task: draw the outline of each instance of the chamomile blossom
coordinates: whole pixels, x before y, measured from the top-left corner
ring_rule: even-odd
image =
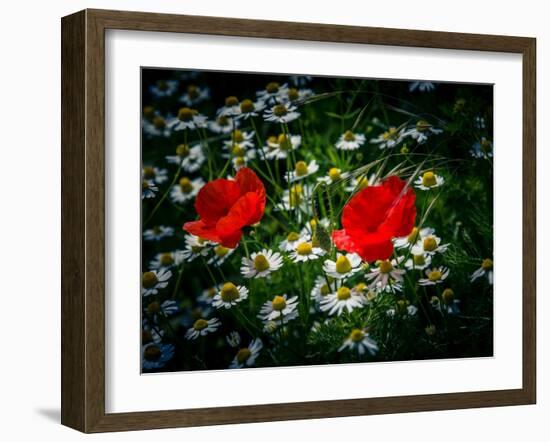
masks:
[[[171,344],[165,344],[152,342],[142,346],[142,352],[141,350],[142,362],[142,368],[146,370],[158,369],[164,367],[173,357],[175,353],[175,347]]]
[[[302,102],[307,98],[313,95],[313,91],[311,89],[303,88],[296,88],[292,87],[287,90],[286,94],[279,94],[279,101],[286,102]]]
[[[451,288],[447,288],[442,292],[441,297],[443,306],[442,306],[445,310],[447,314],[454,315],[460,313],[459,305],[461,300],[457,300],[454,292]]]
[[[254,102],[249,99],[244,99],[239,103],[240,111],[237,118],[242,119],[246,119],[259,116],[265,107],[265,103],[261,100]]]
[[[250,148],[254,146],[254,131],[246,132],[248,131],[243,131],[236,129],[231,132],[231,136],[229,140],[224,141],[224,148],[230,152],[236,145],[242,148]]]
[[[424,227],[420,229],[414,226],[409,235],[393,239],[394,247],[397,249],[408,248],[412,247],[424,239],[434,234],[435,232],[434,228]]]
[[[144,296],[154,295],[158,293],[158,291],[168,286],[168,282],[172,275],[172,271],[164,269],[159,270],[151,270],[143,273],[141,283],[141,295]]]
[[[312,194],[313,187],[304,183],[304,185],[296,183],[296,184],[291,185],[289,189],[285,189],[281,198],[281,202],[274,207],[278,210],[293,211],[297,209],[301,212],[309,215],[311,211],[310,199]]]
[[[207,124],[208,124],[208,129],[213,132],[217,134],[227,134],[234,130],[238,126],[237,121],[233,121],[226,116],[222,115],[213,120],[209,120]]]
[[[263,148],[264,153],[267,159],[271,160],[282,159],[286,159],[290,151],[294,151],[300,147],[302,139],[300,135],[286,134],[282,133],[277,136],[272,136],[268,138],[267,142],[267,146]]]
[[[285,174],[285,179],[290,182],[294,182],[305,178],[315,173],[319,170],[319,166],[315,160],[311,160],[308,164],[304,161],[301,160],[296,162],[294,170],[287,174]]]
[[[188,107],[192,107],[206,100],[210,97],[210,91],[208,87],[201,87],[194,85],[189,85],[187,88],[186,93],[180,97],[180,101]]]
[[[422,190],[430,190],[439,187],[443,185],[445,181],[443,177],[434,173],[433,171],[426,171],[414,181],[415,187]]]
[[[337,279],[344,279],[349,277],[361,270],[362,259],[357,253],[351,253],[343,254],[338,252],[336,261],[328,259],[323,263],[323,269],[328,276]]]
[[[481,266],[472,274],[470,278],[471,282],[472,282],[486,275],[488,283],[492,285],[494,277],[493,276],[493,259],[486,258],[481,262]]]
[[[403,257],[399,257],[398,259],[386,260],[380,260],[377,265],[371,268],[370,272],[365,275],[366,278],[369,282],[369,288],[377,288],[378,283],[381,288],[393,285],[395,281],[399,283],[403,281],[403,276],[406,272],[405,270],[397,267],[400,261],[402,261]]]
[[[170,192],[170,196],[171,200],[175,203],[185,203],[194,199],[200,190],[205,184],[204,180],[200,177],[193,179],[186,177],[182,177],[177,184],[173,186]]]
[[[300,117],[300,113],[297,111],[297,107],[289,103],[280,103],[268,108],[264,112],[263,117],[265,121],[277,123],[288,123],[295,120]]]
[[[142,199],[147,199],[154,198],[158,192],[158,188],[154,181],[150,180],[143,179],[142,182]]]
[[[213,299],[212,306],[219,309],[223,308],[228,309],[236,305],[248,297],[249,290],[244,286],[237,286],[231,282],[225,282],[221,287],[218,292]]]
[[[379,281],[374,284],[369,284],[369,290],[376,294],[390,293],[395,295],[403,290],[402,282],[396,281],[390,278],[388,282],[384,283],[383,281]]]
[[[426,286],[435,285],[443,283],[448,276],[450,272],[448,268],[441,266],[437,267],[427,268],[425,271],[426,278],[422,278],[418,280],[418,284],[422,286]]]
[[[366,139],[365,134],[355,133],[350,130],[345,131],[339,138],[335,145],[337,149],[346,151],[350,151],[359,149],[364,143]]]
[[[168,180],[168,171],[165,169],[161,169],[157,167],[151,166],[144,166],[142,169],[142,177],[144,180],[148,180],[152,181],[157,184],[161,184]]]
[[[150,93],[156,98],[163,98],[172,96],[177,90],[180,83],[176,80],[159,80],[149,88]]]
[[[203,128],[207,127],[207,117],[201,114],[196,110],[188,107],[184,107],[179,109],[178,113],[176,118],[172,119],[168,124],[169,128],[175,131],[188,130],[194,130],[199,128]]]
[[[164,238],[168,237],[173,236],[175,231],[173,227],[160,225],[152,228],[148,229],[143,232],[143,239],[150,241],[159,241]]]
[[[225,337],[226,341],[230,347],[235,348],[239,346],[241,342],[241,338],[239,333],[236,331],[232,331]]]
[[[419,144],[424,143],[428,138],[432,134],[436,135],[442,133],[443,131],[442,129],[436,128],[426,120],[419,120],[414,127],[407,129],[403,134],[403,138],[408,136],[415,140]]]
[[[185,237],[185,242],[186,246],[182,254],[183,259],[187,262],[190,262],[199,257],[204,257],[208,255],[214,244],[213,242],[204,239],[192,234],[187,234]]]
[[[445,253],[448,248],[449,244],[441,244],[442,240],[437,236],[435,234],[433,229],[429,229],[425,235],[421,233],[419,234],[419,238],[411,250],[412,255],[434,255],[437,253]]]
[[[250,258],[244,257],[242,259],[241,273],[246,279],[255,278],[261,278],[268,277],[273,272],[281,268],[283,264],[283,258],[280,253],[265,249],[264,249],[259,252],[253,252],[250,256]]]
[[[277,99],[283,96],[288,94],[288,87],[286,83],[281,85],[277,82],[271,82],[266,85],[265,89],[256,92],[257,98],[266,103],[270,101],[277,101]]]
[[[149,118],[144,118],[142,121],[142,127],[143,133],[146,138],[161,137],[167,138],[170,137],[171,133],[170,127],[168,126],[167,119],[158,113],[156,111],[153,116]]]
[[[248,367],[253,366],[263,347],[262,341],[258,338],[256,338],[246,347],[240,348],[228,368],[233,369]]]
[[[237,248],[231,248],[225,247],[220,244],[213,247],[213,256],[208,259],[207,264],[216,266],[217,267],[221,266],[234,252]]]
[[[386,131],[382,133],[377,137],[370,140],[370,143],[377,144],[380,149],[392,148],[399,144],[403,139],[403,130],[395,127],[389,127]]]
[[[349,174],[349,172],[342,172],[340,168],[332,167],[325,176],[317,178],[318,183],[319,182],[323,182],[328,185],[339,182],[348,178]]]
[[[410,258],[407,259],[404,265],[407,270],[421,270],[425,269],[431,265],[432,259],[431,255],[427,254],[422,254],[414,255],[416,254],[411,254]]]
[[[327,218],[318,219],[312,218],[309,222],[305,223],[304,227],[301,229],[300,234],[301,237],[310,239],[314,237],[315,231],[318,225],[325,229],[329,229],[330,224],[330,220]]]
[[[431,91],[435,89],[435,87],[434,83],[430,82],[422,81],[414,81],[416,82],[411,82],[409,85],[409,91],[413,93],[416,89],[417,90],[421,92],[427,92]]]
[[[356,308],[362,307],[364,303],[364,295],[344,285],[333,292],[327,295],[321,300],[320,307],[321,311],[328,312],[328,316],[336,315],[340,316],[345,309],[350,313]]]
[[[178,250],[173,252],[169,252],[157,253],[152,261],[150,261],[149,268],[156,270],[163,269],[167,269],[171,268],[175,266],[179,266],[183,261],[182,251]]]
[[[412,305],[406,300],[401,299],[396,301],[396,306],[391,308],[386,311],[386,315],[389,317],[401,316],[410,317],[415,316],[418,311],[418,309],[416,306]]]
[[[470,153],[474,158],[488,159],[493,157],[493,147],[492,142],[488,140],[483,136],[480,141],[476,141],[472,146]]]
[[[283,295],[277,295],[271,300],[266,301],[262,306],[258,315],[259,320],[260,319],[265,323],[273,321],[279,324],[285,324],[298,317],[298,313],[297,309],[298,303],[298,297],[294,296],[290,298],[285,294]]]
[[[157,327],[150,324],[145,320],[142,321],[142,331],[141,342],[143,346],[149,343],[161,343],[163,339],[164,334],[164,330],[159,330]]]
[[[378,185],[378,180],[375,174],[371,174],[368,178],[366,174],[363,174],[349,180],[349,181],[344,189],[347,192],[357,192],[366,188],[372,186]]]
[[[318,275],[314,281],[314,285],[311,291],[310,295],[311,299],[319,303],[328,295],[335,290],[337,290],[341,284],[341,281],[322,275]]]
[[[283,251],[290,251],[294,250],[299,243],[307,241],[309,238],[309,236],[303,236],[299,233],[293,231],[288,233],[285,239],[279,243],[279,249]]]
[[[240,113],[240,107],[238,98],[235,96],[230,96],[226,97],[224,106],[218,109],[216,113],[218,117],[223,116],[231,118],[237,117]]]
[[[144,309],[146,314],[150,319],[153,323],[157,323],[159,316],[163,317],[167,317],[177,313],[179,309],[176,302],[172,300],[166,300],[161,303],[155,300],[146,305]]]
[[[186,144],[181,144],[176,147],[175,154],[164,157],[168,163],[180,166],[185,172],[192,173],[200,169],[200,168],[206,159],[200,144],[190,147]]]
[[[311,242],[300,242],[290,254],[290,258],[296,263],[302,262],[306,262],[311,260],[315,260],[326,254],[326,253],[322,248],[314,246]]]
[[[217,318],[213,318],[208,320],[202,318],[198,318],[193,324],[193,326],[186,331],[185,338],[188,340],[196,340],[198,337],[203,336],[216,332],[221,325],[221,321]]]
[[[360,356],[364,355],[367,352],[373,356],[377,353],[379,349],[377,343],[371,338],[370,338],[368,333],[363,330],[359,329],[353,329],[338,351],[341,352],[344,350],[348,349],[352,351],[356,351]]]
[[[243,167],[247,166],[250,161],[256,157],[256,153],[254,149],[245,149],[238,145],[233,148],[231,155],[232,156],[231,161],[234,169],[238,170]]]

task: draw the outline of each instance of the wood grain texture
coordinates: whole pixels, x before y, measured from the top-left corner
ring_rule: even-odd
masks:
[[[298,23],[97,10],[85,10],[62,19],[62,423],[84,432],[115,431],[315,418],[527,404],[534,404],[536,396],[535,308],[536,278],[536,194],[535,115],[536,45],[532,38]],[[523,385],[521,389],[297,403],[111,414],[105,414],[105,270],[105,133],[104,34],[106,29],[119,29],[318,41],[519,53],[523,55],[523,263]]]

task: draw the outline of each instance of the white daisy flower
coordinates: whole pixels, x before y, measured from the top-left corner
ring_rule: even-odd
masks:
[[[228,257],[232,255],[236,248],[228,248],[219,244],[213,247],[214,255],[206,262],[210,265],[213,265],[218,267],[222,265],[228,258]]]
[[[203,128],[207,127],[207,117],[201,114],[196,110],[188,107],[184,107],[179,109],[177,117],[171,120],[168,124],[169,128],[175,131],[179,131],[187,129],[190,130],[194,130],[198,128]]]
[[[368,178],[366,174],[360,175],[350,180],[348,184],[344,189],[345,191],[350,192],[357,192],[366,188],[369,186],[373,186],[378,185],[378,180],[375,174],[371,174]]]
[[[233,369],[253,366],[263,346],[262,342],[259,338],[255,338],[247,347],[239,349],[239,350],[229,366],[229,368]]]
[[[364,143],[366,139],[365,134],[353,133],[350,129],[343,134],[339,138],[335,145],[337,149],[347,151],[355,150],[361,147]]]
[[[257,91],[256,94],[261,101],[265,102],[276,99],[288,94],[288,87],[286,83],[281,85],[277,82],[269,82],[264,90]]]
[[[379,288],[383,289],[387,286],[392,286],[396,282],[401,283],[403,280],[403,275],[407,272],[403,269],[399,269],[397,266],[402,261],[403,257],[399,257],[398,260],[394,259],[390,260],[383,260],[379,261],[377,266],[372,268],[370,272],[365,275],[366,279],[370,282],[369,288]]]
[[[238,126],[237,121],[233,121],[229,118],[225,116],[220,116],[213,120],[208,120],[208,126],[209,130],[215,133],[220,134],[227,134],[231,132]]]
[[[309,236],[304,237],[304,236],[296,232],[290,232],[287,236],[283,241],[279,243],[279,249],[283,251],[290,251],[294,250],[299,243],[309,240]]]
[[[241,109],[240,111],[240,106],[238,98],[234,96],[228,96],[225,100],[225,105],[217,110],[217,117],[223,116],[227,117],[234,118],[240,115]]]
[[[311,214],[311,207],[310,200],[312,193],[313,187],[307,184],[294,184],[289,189],[285,189],[281,198],[281,202],[274,207],[278,210],[292,211],[296,209],[306,214]]]
[[[210,92],[209,88],[205,87],[201,87],[194,85],[189,85],[185,94],[180,97],[180,101],[188,107],[192,107],[210,98]]]
[[[144,239],[150,241],[158,241],[166,237],[173,236],[175,231],[173,227],[165,226],[160,225],[144,231],[143,234]]]
[[[479,158],[488,159],[493,157],[493,146],[492,142],[488,140],[483,136],[480,141],[475,142],[472,146],[470,153],[474,158]]]
[[[206,256],[213,247],[214,243],[210,241],[191,234],[186,234],[185,239],[186,246],[182,254],[183,259],[187,262],[191,262],[198,257],[202,257]]]
[[[448,276],[450,272],[448,268],[441,266],[439,267],[435,267],[426,269],[425,273],[428,278],[422,278],[418,280],[418,285],[425,286],[441,284]]]
[[[300,242],[290,254],[290,258],[296,263],[301,262],[306,262],[310,260],[315,260],[322,256],[326,254],[326,253],[322,248],[313,246],[312,242]]]
[[[157,321],[159,316],[167,317],[172,315],[178,312],[178,306],[176,302],[172,300],[166,300],[161,303],[158,301],[153,301],[148,304],[145,308],[145,312],[154,323],[158,322]]]
[[[177,90],[180,83],[176,80],[159,80],[149,88],[151,94],[156,98],[160,98],[169,97],[173,95]]]
[[[259,320],[260,319],[265,323],[273,321],[280,325],[285,324],[298,317],[298,313],[297,309],[298,303],[298,297],[295,296],[288,299],[287,294],[274,296],[273,300],[267,301],[263,304],[258,315]]]
[[[286,159],[289,152],[297,149],[300,147],[302,139],[300,135],[296,135],[280,133],[278,137],[274,136],[268,138],[267,142],[267,146],[263,148],[264,153],[267,159],[273,160],[274,159]]]
[[[175,350],[174,346],[170,344],[164,344],[151,342],[143,346],[141,354],[142,358],[142,369],[149,370],[163,368],[170,359],[174,356]]]
[[[194,340],[201,336],[205,336],[208,334],[216,332],[221,325],[219,318],[214,318],[207,320],[200,318],[194,322],[192,327],[187,330],[185,337],[188,340]]]
[[[189,173],[193,173],[200,169],[200,168],[206,159],[200,144],[198,144],[190,148],[187,144],[179,144],[176,149],[176,155],[164,157],[168,163],[178,165],[185,171]]]
[[[330,168],[327,175],[316,179],[318,180],[316,181],[325,183],[328,185],[341,181],[349,176],[349,172],[346,172],[342,173],[341,169],[335,167],[331,167],[333,168]]]
[[[459,305],[460,301],[456,299],[454,291],[450,288],[446,288],[442,293],[441,296],[443,303],[443,307],[448,314],[454,315],[460,313]]]
[[[268,277],[273,272],[281,268],[283,264],[283,258],[280,253],[266,249],[264,249],[260,252],[255,252],[250,255],[250,258],[243,257],[242,260],[241,272],[245,278],[249,279],[252,278],[259,278]]]
[[[435,87],[434,83],[430,82],[420,81],[414,81],[416,82],[411,82],[409,85],[409,91],[412,92],[416,90],[420,91],[421,92],[427,92],[431,91],[435,89]]]
[[[360,329],[353,329],[348,337],[338,351],[341,352],[346,349],[358,352],[357,353],[361,356],[367,352],[374,356],[377,352],[379,348],[377,344],[373,339],[369,337],[369,334],[364,331]]]
[[[395,295],[398,292],[402,292],[402,283],[394,280],[390,280],[392,284],[384,284],[380,281],[373,285],[372,284],[369,286],[370,290],[374,292],[375,294],[390,293]]]
[[[471,276],[471,283],[481,277],[486,276],[489,283],[491,286],[493,283],[493,263],[492,259],[486,258],[481,262],[481,267],[476,270]]]
[[[300,117],[300,113],[297,110],[296,106],[289,103],[279,103],[265,110],[263,116],[264,120],[266,121],[278,123],[288,123]]]
[[[391,308],[386,311],[386,315],[389,317],[395,317],[397,313],[397,315],[412,316],[416,315],[418,309],[415,305],[410,305],[408,301],[404,300],[397,300],[395,308]]]
[[[319,170],[319,166],[315,160],[311,160],[308,165],[305,161],[297,161],[295,165],[295,169],[289,173],[285,175],[285,179],[290,182],[294,182],[305,178],[315,173]]]
[[[156,167],[150,166],[144,166],[142,170],[142,177],[144,180],[148,180],[152,181],[157,184],[161,184],[168,180],[168,171],[165,169],[161,169]]]
[[[167,122],[165,118],[157,112],[153,111],[153,116],[142,118],[142,129],[144,134],[146,138],[159,137],[163,137],[167,138],[171,135],[171,131],[167,124]]]
[[[194,199],[200,190],[205,184],[204,180],[200,177],[196,178],[192,180],[187,177],[182,177],[177,184],[173,186],[170,192],[170,196],[171,200],[175,203],[185,203]]]
[[[154,295],[158,293],[159,290],[164,288],[168,286],[168,282],[172,275],[172,272],[169,270],[162,269],[158,270],[153,270],[142,273],[141,290],[141,295],[144,296]]]
[[[300,236],[304,238],[310,239],[312,237],[317,226],[318,225],[328,230],[331,221],[327,218],[323,218],[319,220],[317,219],[312,219],[306,223],[300,232]]]
[[[160,253],[156,254],[154,260],[150,261],[149,268],[156,270],[163,269],[168,269],[173,267],[178,266],[184,261],[182,251],[178,250],[172,252],[168,252]]]
[[[249,119],[247,118],[255,117],[259,116],[265,107],[265,103],[261,100],[254,102],[250,99],[246,99],[240,102],[240,110],[238,118]]]
[[[437,237],[434,233],[434,229],[429,229],[429,233],[424,236],[420,232],[420,237],[414,246],[412,247],[411,252],[414,255],[434,255],[437,253],[445,253],[449,246],[448,244],[441,244],[441,238]]]
[[[338,289],[341,284],[341,280],[336,280],[332,278],[320,275],[318,275],[315,280],[313,288],[310,293],[311,299],[319,303],[328,295],[334,291]]]
[[[249,150],[244,149],[238,145],[233,148],[232,155],[233,157],[231,161],[233,166],[235,170],[239,170],[239,169],[248,165],[250,161],[256,157],[255,150],[253,149],[247,149]]]
[[[364,304],[364,296],[360,293],[345,286],[341,286],[334,292],[327,295],[321,300],[320,307],[321,311],[326,312],[331,316],[335,314],[339,316],[342,314],[345,308],[350,313],[356,308],[361,308]]]
[[[230,140],[224,141],[224,148],[230,152],[235,146],[239,146],[242,148],[249,148],[254,147],[254,131],[247,132],[239,130],[240,129],[236,129],[232,131]]]
[[[426,255],[422,254],[416,255],[411,253],[411,257],[407,259],[404,265],[407,270],[422,270],[430,266],[432,259],[431,255],[427,254]]]
[[[396,238],[393,241],[395,249],[409,248],[424,240],[426,238],[435,234],[435,229],[427,227],[420,229],[417,227],[413,227],[410,234],[407,236]]]
[[[202,290],[201,294],[197,297],[197,302],[202,303],[209,305],[212,304],[213,299],[218,292],[220,288],[219,284],[216,286],[210,287],[203,290]]]
[[[164,334],[164,330],[160,330],[153,326],[148,324],[145,319],[142,323],[142,335],[141,340],[142,346],[152,342],[157,344],[162,342]]]
[[[354,253],[343,254],[338,252],[336,261],[328,259],[323,263],[323,269],[328,276],[337,279],[342,279],[350,277],[354,274],[361,270],[362,259],[358,254]]]
[[[399,144],[403,139],[403,129],[399,130],[398,128],[394,127],[390,127],[388,130],[382,133],[376,138],[370,140],[370,143],[378,145],[380,149],[392,148]]]
[[[423,175],[418,177],[414,182],[415,187],[422,190],[428,190],[439,187],[444,184],[445,180],[442,176],[438,175],[431,171],[427,171],[423,173]]]
[[[228,334],[225,339],[229,346],[235,348],[239,346],[241,342],[241,338],[239,333],[237,331],[233,331]]]
[[[153,198],[155,197],[157,192],[158,192],[158,188],[155,183],[151,180],[144,180],[146,179],[142,180],[142,199],[146,199]]]
[[[313,90],[304,88],[303,89],[295,88],[289,88],[286,94],[279,94],[279,101],[284,102],[301,102],[307,98],[313,95]]]
[[[409,136],[413,139],[419,144],[421,144],[425,142],[431,134],[439,134],[444,131],[435,127],[425,120],[419,120],[414,127],[408,129],[403,133],[403,137]]]
[[[247,287],[241,286],[237,286],[230,282],[225,282],[221,287],[218,293],[214,296],[213,300],[212,305],[218,309],[223,308],[229,309],[248,297],[249,292]]]

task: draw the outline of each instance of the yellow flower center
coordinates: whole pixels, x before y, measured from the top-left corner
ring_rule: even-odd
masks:
[[[405,154],[409,153],[409,150],[406,144],[405,144],[401,147],[400,152],[401,154]]]
[[[425,251],[432,252],[436,250],[438,246],[436,239],[432,236],[428,236],[430,237],[426,237],[423,241],[423,247]]]
[[[199,245],[193,245],[192,247],[191,245],[191,249],[193,253],[197,253],[201,252],[201,251],[203,247]]]
[[[422,184],[426,187],[431,187],[436,186],[437,182],[435,174],[431,171],[428,171],[423,174],[422,179]]]
[[[151,120],[154,116],[154,108],[151,106],[145,106],[143,109],[143,114],[146,119]]]
[[[346,256],[341,255],[337,258],[336,263],[336,271],[341,274],[345,274],[351,271],[352,270],[352,266],[349,260]]]
[[[348,142],[355,141],[356,138],[353,132],[349,130],[345,132],[343,136],[344,140]]]
[[[302,194],[303,190],[301,185],[295,185],[290,188],[289,193],[289,201],[290,207],[295,207],[299,205],[302,201]]]
[[[428,130],[431,126],[432,125],[425,120],[420,120],[416,123],[416,127],[417,131],[424,131]]]
[[[218,125],[223,126],[228,126],[230,123],[229,119],[225,116],[222,116],[218,117],[216,121],[217,121]]]
[[[144,354],[144,358],[148,361],[156,361],[161,358],[162,353],[159,347],[155,345],[150,345],[145,349]]]
[[[217,291],[215,287],[210,287],[206,292],[206,296],[209,298],[213,298],[217,293]]]
[[[224,257],[228,253],[230,249],[220,245],[219,245],[214,248],[214,252],[216,256],[220,257]]]
[[[152,179],[156,176],[154,168],[148,166],[143,168],[143,174],[144,178],[148,179]]]
[[[242,143],[244,140],[244,136],[241,130],[237,129],[235,129],[232,133],[232,141],[236,143]]]
[[[181,144],[176,147],[176,155],[182,158],[188,156],[190,152],[190,149],[188,145],[184,144]]]
[[[201,318],[201,319],[196,320],[193,325],[193,327],[196,331],[200,331],[204,329],[208,326],[208,322],[204,319]]]
[[[397,132],[398,134],[397,128],[393,127],[390,127],[387,131],[383,133],[383,139],[387,141],[387,140],[394,139],[397,137]]]
[[[368,187],[369,186],[369,182],[367,177],[363,175],[364,176],[359,177],[357,181],[357,186],[359,189],[363,189]]]
[[[174,258],[172,254],[173,253],[162,253],[159,260],[161,264],[161,265],[166,266],[170,265],[174,263]]]
[[[278,91],[280,86],[278,82],[269,82],[266,87],[266,91],[271,94],[279,92]]]
[[[304,176],[308,174],[308,168],[307,164],[303,161],[297,161],[295,167],[295,172],[297,176]]]
[[[419,230],[417,227],[413,227],[413,228],[410,234],[408,235],[407,240],[409,244],[414,244],[418,241],[419,235]]]
[[[144,272],[142,276],[142,286],[147,289],[154,287],[158,282],[158,278],[154,272]]]
[[[304,242],[299,244],[296,248],[297,253],[300,255],[304,256],[312,254],[312,247],[313,249],[312,243],[306,242]]]
[[[442,275],[440,271],[438,270],[432,270],[428,275],[428,279],[433,282],[435,282],[441,280]]]
[[[296,232],[290,232],[287,236],[287,241],[292,242],[297,241],[300,237],[298,233]]]
[[[225,302],[231,302],[237,300],[239,297],[239,292],[237,288],[233,283],[229,282],[226,282],[222,287],[220,293],[221,299]]]
[[[155,301],[152,301],[147,307],[147,312],[151,315],[158,314],[160,311],[160,306],[159,302]]]
[[[346,300],[350,298],[351,296],[351,291],[348,287],[342,286],[337,291],[337,299],[340,300]]]
[[[295,88],[290,88],[288,92],[288,97],[290,101],[294,101],[298,99],[299,97],[299,91]]]
[[[312,237],[312,246],[315,247],[320,247],[321,245],[320,240],[319,240],[317,235],[315,234],[313,234]]]
[[[259,272],[267,270],[271,267],[270,266],[269,262],[266,257],[262,254],[258,254],[254,259],[253,264],[254,269]]]
[[[361,341],[364,338],[365,334],[362,330],[358,329],[353,329],[351,333],[350,334],[350,338],[352,342],[357,343]]]
[[[249,359],[251,355],[251,351],[247,348],[241,348],[237,353],[236,358],[239,364],[241,364],[245,362]]]
[[[146,190],[149,189],[150,186],[148,181],[144,180],[142,182],[142,190]]]
[[[354,286],[354,289],[358,292],[362,292],[366,290],[367,288],[367,284],[363,282],[360,282]]]
[[[285,298],[282,296],[275,296],[272,302],[272,306],[273,310],[280,311],[284,310],[286,308],[287,304]]]
[[[250,113],[254,111],[255,110],[255,106],[251,99],[246,99],[242,101],[240,105],[240,108],[243,113]]]
[[[244,157],[235,157],[235,165],[238,166],[244,166],[246,163],[246,161]]]
[[[182,192],[187,194],[192,192],[193,190],[193,186],[189,178],[185,177],[182,177],[179,181],[180,188]]]
[[[373,291],[369,291],[366,296],[368,301],[370,302],[374,300],[377,296],[377,293]]]
[[[321,286],[320,291],[321,296],[323,296],[323,297],[329,294],[330,292],[330,287],[326,283]]]
[[[318,221],[314,218],[312,218],[309,222],[310,225],[313,230],[315,230],[317,226]]]
[[[341,179],[341,173],[340,169],[334,167],[329,170],[329,176],[332,181],[336,181],[340,179]]]
[[[189,85],[187,89],[187,92],[189,96],[191,99],[195,99],[198,98],[199,94],[199,91],[197,86],[193,85]]]
[[[428,336],[432,336],[435,335],[436,331],[436,326],[434,325],[430,325],[425,328],[425,331]]]
[[[487,258],[483,260],[481,265],[482,269],[488,271],[486,270],[491,270],[493,267],[493,262],[492,260]]]
[[[152,342],[152,335],[150,331],[146,330],[142,330],[142,344],[146,344]]]
[[[162,91],[163,91],[167,90],[168,86],[167,82],[164,80],[160,80],[158,81],[157,82],[157,88]]]
[[[292,149],[292,145],[291,140],[286,134],[282,133],[278,136],[277,140],[277,144],[278,144],[280,149],[285,151],[290,150]]]
[[[237,97],[235,96],[228,96],[225,100],[225,106],[230,107],[235,106],[239,104],[239,101]]]
[[[153,119],[153,124],[156,129],[164,129],[166,125],[166,123],[163,117],[159,116],[155,116]]]
[[[390,260],[384,260],[379,263],[379,271],[382,273],[386,274],[390,273],[393,269],[393,266]]]
[[[273,107],[273,114],[278,117],[282,117],[286,115],[288,112],[288,110],[286,106],[282,104],[278,104]]]
[[[196,115],[197,111],[187,107],[183,107],[185,108],[180,108],[178,112],[178,119],[181,121],[187,122],[192,120],[195,115]]]
[[[491,143],[486,138],[482,138],[481,143],[480,141],[480,146],[483,151],[487,153],[488,152],[490,151]]]
[[[413,255],[413,261],[415,266],[421,266],[425,265],[425,259],[423,255]]]
[[[450,304],[454,301],[455,297],[454,291],[452,289],[448,288],[446,288],[443,292],[442,294],[442,298],[445,304]]]
[[[239,144],[237,144],[233,147],[232,151],[232,155],[233,155],[236,157],[244,157],[246,153],[246,149]]]

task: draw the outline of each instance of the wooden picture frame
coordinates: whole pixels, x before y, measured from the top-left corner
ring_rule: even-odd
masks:
[[[535,302],[536,280],[536,69],[536,42],[533,38],[314,24],[98,10],[86,10],[62,18],[62,406],[61,419],[63,424],[84,432],[98,432],[331,417],[527,404],[536,403],[536,317]],[[105,236],[105,36],[105,29],[115,29],[317,41],[515,53],[523,55],[523,267],[523,386],[517,389],[293,403],[109,414],[105,412],[105,308],[104,290]]]

